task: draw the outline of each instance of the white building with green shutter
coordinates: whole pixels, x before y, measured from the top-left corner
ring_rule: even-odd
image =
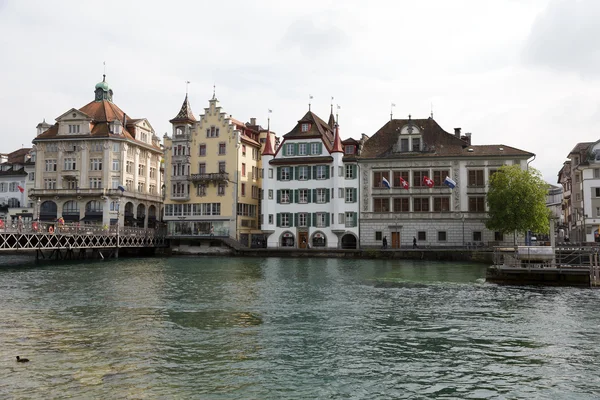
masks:
[[[358,221],[359,204],[358,199],[358,169],[356,157],[359,150],[359,142],[350,140],[344,147],[339,135],[339,128],[332,113],[327,124],[310,110],[283,139],[276,149],[268,137],[262,156],[264,170],[262,211],[263,231],[267,236],[268,248],[357,248],[359,242]]]

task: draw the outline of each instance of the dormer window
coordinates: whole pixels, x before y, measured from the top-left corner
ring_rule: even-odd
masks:
[[[345,148],[345,154],[354,154],[355,152],[355,146],[353,145],[346,145]]]
[[[80,133],[80,125],[72,124],[70,124],[68,125],[69,129],[69,134],[76,134]]]
[[[410,123],[404,126],[403,126],[398,137],[398,141],[394,146],[394,152],[418,152],[422,151],[424,147],[420,130],[416,125]]]
[[[111,132],[114,134],[121,134],[121,125],[120,121],[116,120],[111,123]]]
[[[301,132],[308,132],[310,129],[310,124],[308,123],[302,123],[301,126]]]

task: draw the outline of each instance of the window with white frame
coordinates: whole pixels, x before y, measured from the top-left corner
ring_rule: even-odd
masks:
[[[112,171],[120,171],[120,160],[118,159],[113,159],[112,162]]]
[[[126,161],[126,172],[129,173],[133,173],[133,161],[128,161],[130,160]]]
[[[291,179],[290,168],[291,167],[281,167],[280,172],[280,177],[282,181],[287,181]]]
[[[298,226],[301,227],[307,227],[308,225],[308,213],[298,213]]]
[[[150,173],[150,175],[149,175],[151,179],[156,178],[156,169],[155,167],[151,167],[149,171]]]
[[[321,204],[326,202],[326,194],[327,190],[325,189],[316,189],[316,202]]]
[[[57,170],[57,163],[56,159],[49,159],[45,160],[45,171],[48,172],[53,172]]]
[[[9,185],[9,191],[12,192],[17,192],[18,190],[18,183],[16,182],[11,182]]]
[[[292,214],[286,213],[281,213],[280,216],[280,226],[283,227],[290,227],[291,215]]]
[[[271,179],[273,178],[273,170],[274,169],[270,168],[268,170],[268,178]]]
[[[302,204],[304,204],[308,203],[309,199],[309,189],[299,189],[298,192],[298,202]]]
[[[284,190],[280,190],[280,203],[285,204],[289,204],[290,202],[290,192],[292,192],[288,189],[282,189]]]
[[[206,130],[207,136],[208,138],[219,137],[219,128],[214,126],[212,126]]]
[[[268,217],[268,224],[273,224],[273,214],[269,214]]]
[[[199,184],[197,188],[197,195],[200,196],[206,196],[206,191],[207,187],[206,184]]]
[[[311,153],[312,155],[316,155],[320,154],[320,143],[316,142],[315,143],[311,143]]]
[[[304,132],[308,132],[310,128],[310,124],[308,123],[303,123],[301,126],[301,131]]]
[[[327,213],[316,213],[316,227],[322,228],[327,226],[326,225]]]
[[[295,144],[291,143],[287,143],[285,147],[285,155],[290,156],[294,156]]]
[[[218,163],[218,167],[219,173],[225,173],[226,171],[226,162],[224,161],[219,161]]]
[[[356,202],[356,190],[353,188],[345,188],[345,202],[348,203],[352,203]]]
[[[115,152],[119,152],[120,150],[120,143],[116,142],[118,143],[113,143],[112,146],[112,151]]]
[[[120,178],[118,177],[112,177],[111,182],[111,188],[114,189],[118,189],[118,187],[120,184]]]
[[[148,193],[153,194],[157,194],[156,189],[156,185],[154,184],[150,184],[149,186]]]
[[[93,152],[102,152],[103,150],[103,143],[99,141],[95,141],[90,144],[90,151]]]
[[[46,152],[57,152],[58,150],[58,144],[56,143],[49,143],[47,144],[46,145]]]
[[[76,170],[76,159],[74,158],[65,158],[64,161],[64,170],[70,171],[75,170]]]
[[[299,166],[298,169],[298,175],[297,179],[300,180],[308,180],[309,168],[309,166]]]
[[[48,178],[44,179],[44,189],[56,189],[56,179],[52,178]]]
[[[356,177],[356,167],[358,166],[351,164],[346,164],[345,167],[345,178],[348,179],[355,179]]]
[[[308,144],[306,143],[302,143],[298,144],[298,155],[300,156],[304,156],[308,154]]]
[[[71,124],[69,125],[68,126],[69,130],[69,134],[76,134],[80,133],[80,125]]]
[[[98,178],[94,177],[93,178],[89,178],[89,187],[92,188],[102,188],[102,178]]]
[[[356,226],[356,213],[352,212],[346,212],[345,215],[345,227],[352,227]]]
[[[268,199],[273,199],[273,189],[269,189],[268,192]]]
[[[90,170],[94,171],[98,171],[102,170],[102,158],[93,158],[91,159],[90,160]]]
[[[225,184],[221,183],[218,186],[218,193],[216,193],[220,196],[224,196],[225,194]]]
[[[316,179],[321,180],[326,179],[327,175],[328,167],[324,165],[318,165],[316,168]]]
[[[140,182],[142,181],[138,182],[138,189],[137,187],[138,192],[143,193],[145,190],[145,182]]]
[[[29,176],[29,181],[35,181],[35,172],[31,172],[27,175]]]

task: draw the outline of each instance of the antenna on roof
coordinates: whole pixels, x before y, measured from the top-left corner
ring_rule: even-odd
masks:
[[[107,62],[103,61],[103,82],[105,82],[106,72],[106,63]]]
[[[331,96],[331,103],[330,105],[331,109],[330,114],[333,114],[333,102],[334,98],[335,97]]]
[[[191,82],[186,80],[185,82],[186,84],[186,97],[188,94],[188,87],[190,83]]]
[[[433,111],[433,104],[431,101],[431,107],[430,116],[432,120],[433,118],[433,114],[434,116]]]
[[[212,98],[213,100],[216,99],[216,86],[217,85],[213,84],[213,96]]]
[[[268,109],[268,132],[270,132],[270,115],[272,112],[272,110],[270,109]]]
[[[337,107],[336,116],[336,124],[340,125],[339,124],[339,111],[341,108],[342,107],[338,104],[335,106]]]
[[[390,120],[393,120],[393,108],[396,106],[395,103],[391,103],[390,112]]]
[[[313,96],[309,94],[309,105],[308,103],[309,107],[309,111],[311,111],[311,101],[313,98]]]

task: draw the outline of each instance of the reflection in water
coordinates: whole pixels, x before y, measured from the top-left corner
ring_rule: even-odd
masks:
[[[381,260],[198,258],[172,258],[117,261],[22,267],[23,260],[0,260],[0,367],[5,372],[0,383],[0,398],[258,398],[262,399],[307,398],[594,398],[599,379],[595,373],[600,362],[597,307],[599,291],[568,288],[524,288],[489,285],[482,282],[486,266],[451,263],[428,263]],[[20,366],[14,360],[16,354],[33,360]]]

